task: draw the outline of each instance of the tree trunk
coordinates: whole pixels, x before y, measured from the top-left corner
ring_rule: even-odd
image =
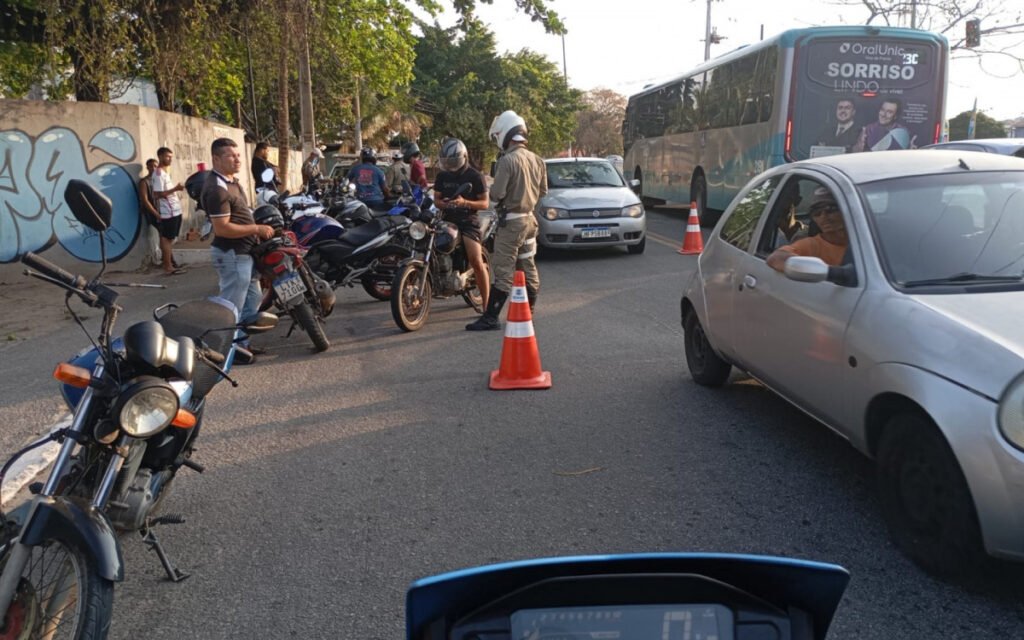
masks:
[[[109,88],[95,79],[86,67],[85,58],[76,50],[70,48],[68,52],[73,64],[72,84],[76,100],[82,102],[109,102]]]
[[[282,36],[279,54],[279,102],[277,127],[278,149],[278,173],[284,189],[288,189],[288,171],[290,132],[289,95],[289,79],[288,66],[289,58],[290,0],[278,0],[281,12],[281,22]]]

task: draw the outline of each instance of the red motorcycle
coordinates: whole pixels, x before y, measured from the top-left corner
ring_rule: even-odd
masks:
[[[309,336],[317,352],[326,351],[330,345],[324,327],[324,319],[332,312],[335,302],[335,295],[328,282],[314,274],[304,260],[305,250],[299,243],[294,233],[283,229],[283,219],[279,211],[273,206],[265,205],[254,211],[254,218],[257,224],[268,224],[277,230],[278,235],[256,246],[252,253],[264,293],[264,298],[259,310],[264,311],[273,307],[291,316],[294,322],[286,337],[290,336],[296,326],[301,327]]]

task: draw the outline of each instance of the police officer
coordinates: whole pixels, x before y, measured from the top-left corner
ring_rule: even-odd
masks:
[[[499,217],[499,226],[495,235],[494,248],[490,263],[494,278],[486,310],[480,318],[465,327],[472,331],[501,329],[499,316],[511,290],[515,269],[521,269],[525,273],[527,294],[531,309],[535,304],[540,284],[539,274],[534,261],[538,225],[533,213],[538,200],[547,193],[547,179],[545,162],[527,148],[527,129],[524,119],[509,109],[493,119],[489,135],[502,152],[495,169],[494,180],[490,190],[490,198]]]

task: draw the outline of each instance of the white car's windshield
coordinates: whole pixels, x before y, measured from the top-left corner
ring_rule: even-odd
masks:
[[[959,283],[1020,282],[1024,276],[1024,172],[968,172],[962,174],[894,179],[867,184],[861,187],[871,216],[877,243],[888,267],[891,280],[901,286],[926,286]]]
[[[547,165],[548,181],[548,188],[606,187],[620,187],[625,185],[617,172],[608,162],[578,161],[576,162],[567,162],[551,163]]]

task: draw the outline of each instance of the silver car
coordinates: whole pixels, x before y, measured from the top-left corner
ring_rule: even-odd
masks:
[[[546,160],[548,183],[548,192],[539,202],[535,213],[539,223],[538,240],[543,247],[568,249],[625,246],[630,254],[643,254],[646,242],[646,220],[644,208],[638,197],[625,182],[620,173],[604,158],[566,158]]]
[[[968,573],[985,555],[1024,561],[1024,209],[1024,167],[1018,158],[967,151],[918,150],[853,154],[815,159],[777,167],[758,176],[736,197],[714,229],[680,302],[686,357],[693,380],[708,387],[725,384],[733,367],[746,372],[875,459],[882,511],[895,542],[925,569],[944,575]]]

